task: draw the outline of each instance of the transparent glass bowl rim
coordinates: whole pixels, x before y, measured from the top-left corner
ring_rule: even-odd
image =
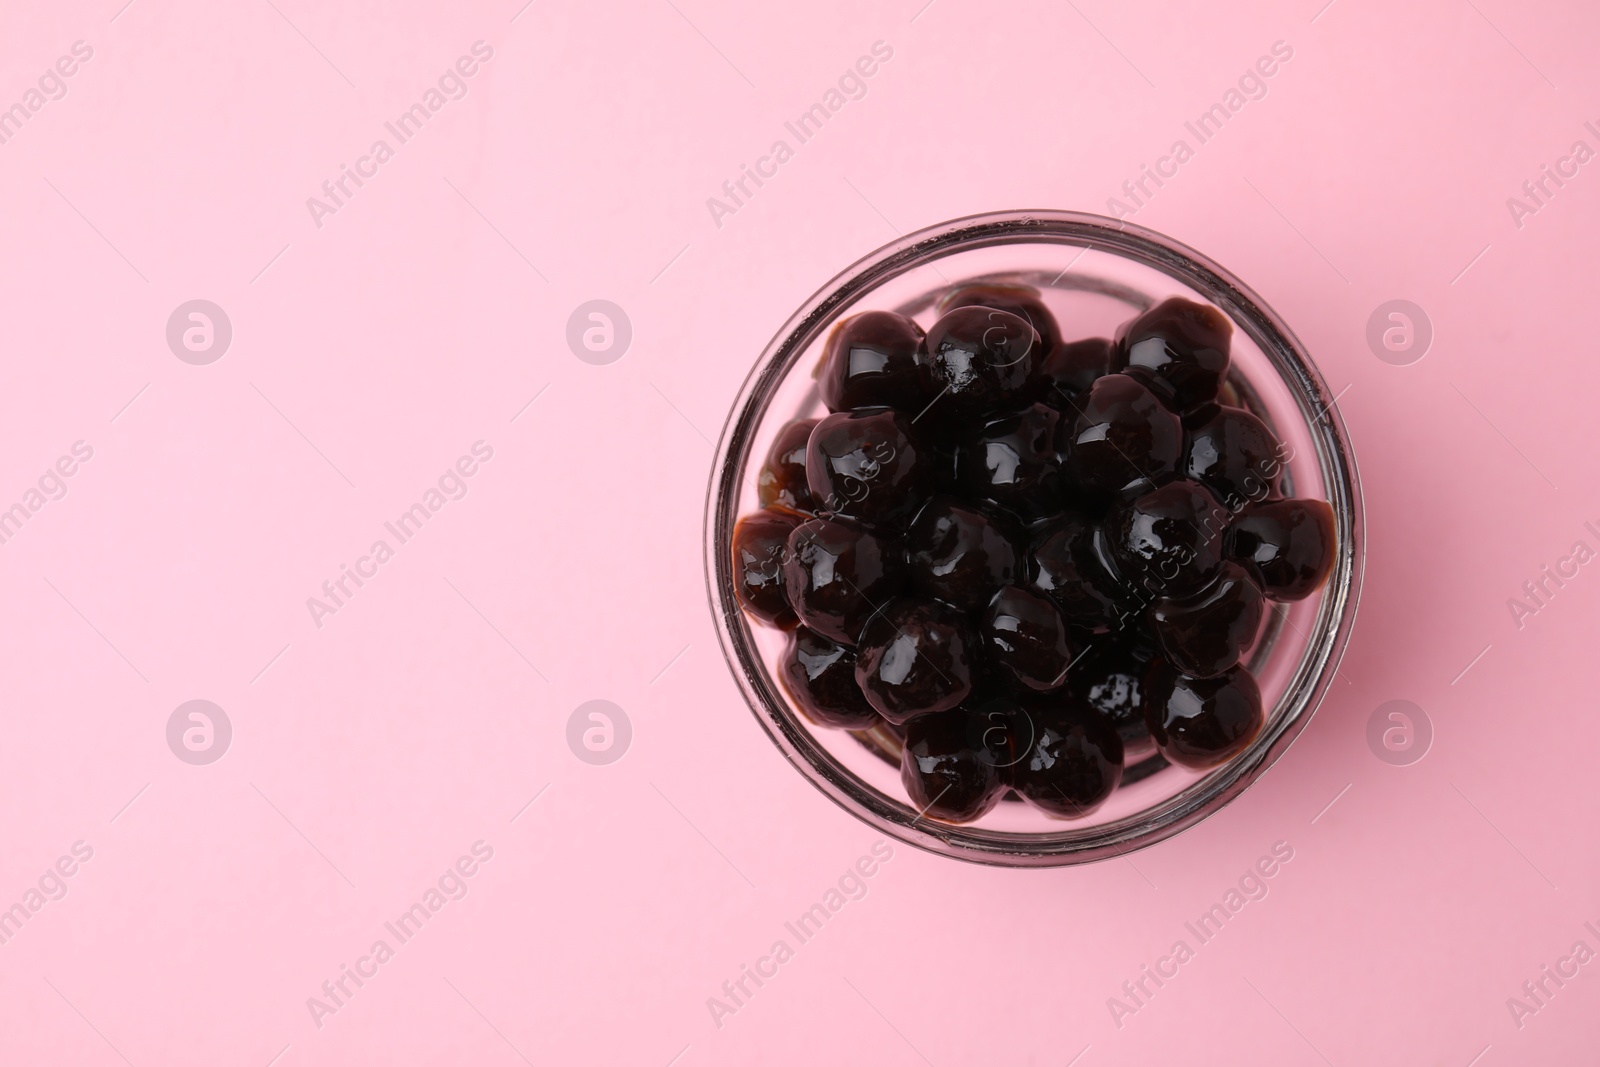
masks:
[[[1048,210],[1018,210],[967,216],[910,233],[857,261],[813,294],[778,331],[747,376],[723,428],[710,476],[704,534],[707,592],[725,659],[756,719],[788,761],[831,800],[884,834],[927,851],[976,863],[1018,867],[1062,866],[1111,858],[1157,843],[1205,819],[1240,794],[1286,751],[1326,695],[1348,642],[1359,599],[1364,559],[1362,504],[1356,462],[1336,399],[1296,336],[1262,299],[1224,268],[1170,237],[1133,224],[1091,214]],[[1334,566],[1302,661],[1269,723],[1245,752],[1163,804],[1111,823],[1045,833],[1017,833],[946,824],[923,818],[859,780],[818,743],[763,664],[733,591],[731,539],[744,480],[750,472],[751,448],[774,391],[843,309],[892,278],[952,253],[993,246],[1036,243],[1082,246],[1118,255],[1157,270],[1200,293],[1224,310],[1256,343],[1285,382],[1307,424],[1335,520],[1338,542]]]

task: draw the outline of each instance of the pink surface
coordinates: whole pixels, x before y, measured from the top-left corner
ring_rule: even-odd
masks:
[[[0,39],[1,128],[0,509],[19,504],[0,550],[7,732],[0,763],[0,907],[19,904],[0,948],[0,1064],[604,1063],[1493,1064],[1588,1062],[1600,1034],[1600,883],[1590,754],[1600,738],[1589,681],[1600,602],[1600,480],[1591,456],[1593,243],[1600,221],[1595,12],[1579,4],[1466,3],[1030,4],[737,5],[700,0],[470,4],[37,0],[7,7]],[[1132,217],[1203,250],[1255,286],[1298,332],[1337,391],[1358,450],[1368,511],[1367,589],[1340,685],[1280,765],[1214,820],[1128,860],[1048,873],[988,870],[883,845],[786,767],[741,702],[716,647],[699,568],[702,506],[713,440],[739,383],[778,323],[832,273],[900,232],[975,211],[1030,206],[1099,211],[1181,138],[1193,152]],[[1398,366],[1368,348],[1368,317],[1394,298],[1420,304],[1435,328],[1425,359]],[[567,345],[568,317],[594,298],[625,308],[633,341],[615,363],[581,361]],[[1389,700],[1412,701],[1433,724],[1427,758],[1396,766],[1368,745],[1368,720]],[[173,309],[200,298],[225,309],[233,339],[220,360],[176,346],[166,338]],[[612,701],[632,725],[624,759],[596,759],[568,718],[589,700]],[[1278,43],[1291,52],[1203,145],[1187,128]],[[807,143],[785,131],[881,41],[884,58]],[[1272,874],[1205,944],[1187,928],[1277,849]],[[786,929],[864,858],[873,873],[805,944]],[[781,138],[792,151],[731,215],[706,203]],[[707,1003],[756,964],[777,972],[727,1015]],[[345,564],[369,575],[328,613],[307,609]],[[433,88],[438,108],[403,142],[386,128]],[[1571,574],[1528,609],[1507,605],[1548,565]],[[232,724],[225,754],[218,715],[168,728],[175,708],[211,700]],[[368,175],[321,211],[306,206],[347,165]],[[384,527],[420,501],[429,517],[404,543]],[[404,940],[389,928],[415,903],[428,918]]]

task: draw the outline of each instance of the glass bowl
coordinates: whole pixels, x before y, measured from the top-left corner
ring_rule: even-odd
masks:
[[[722,432],[708,494],[705,535],[707,587],[725,657],[756,718],[790,763],[828,797],[877,830],[915,847],[963,860],[1003,866],[1065,866],[1113,857],[1153,844],[1205,819],[1239,794],[1279,758],[1305,725],[1333,682],[1355,615],[1362,573],[1362,508],[1355,462],[1334,395],[1291,330],[1252,290],[1206,257],[1154,231],[1100,216],[1056,211],[1013,211],[965,217],[908,235],[858,261],[814,294],[776,334],[746,379]],[[1086,818],[1062,822],[1022,803],[1003,802],[976,822],[956,826],[926,817],[910,804],[899,781],[897,739],[884,728],[862,734],[814,726],[796,710],[776,680],[775,668],[787,635],[750,623],[733,590],[731,538],[737,517],[758,508],[756,477],[776,433],[790,420],[825,414],[813,375],[831,326],[845,316],[872,308],[897,311],[929,327],[939,298],[954,287],[977,282],[1024,283],[1039,290],[1067,340],[1112,335],[1118,325],[1166,297],[1179,296],[1210,302],[1235,324],[1229,382],[1240,402],[1264,419],[1292,453],[1285,464],[1284,495],[1327,499],[1334,512],[1337,542],[1331,575],[1322,589],[1302,601],[1269,605],[1267,620],[1247,659],[1261,689],[1267,721],[1246,750],[1215,769],[1192,770],[1153,759],[1126,768],[1122,787]]]

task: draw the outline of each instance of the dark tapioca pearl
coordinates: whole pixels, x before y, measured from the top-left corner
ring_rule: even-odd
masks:
[[[1115,342],[1129,374],[1147,383],[1170,409],[1181,412],[1214,399],[1228,370],[1232,322],[1215,307],[1181,298],[1171,298],[1144,312],[1119,329]]]
[[[806,473],[806,452],[810,435],[818,420],[796,420],[785,426],[774,440],[765,463],[758,476],[758,498],[763,507],[781,507],[808,514],[815,511]]]
[[[1072,402],[1091,387],[1096,380],[1122,368],[1117,365],[1111,342],[1103,338],[1093,338],[1059,345],[1052,349],[1042,365],[1041,371],[1044,382],[1043,400],[1071,417],[1075,417]]]
[[[1058,466],[1055,445],[1059,414],[1045,404],[1034,404],[1015,414],[992,421],[961,445],[958,464],[959,486],[966,495],[995,503],[1028,522],[1059,513],[1064,505],[1064,487]]]
[[[835,326],[827,342],[818,380],[823,402],[834,412],[869,406],[891,406],[916,414],[926,401],[920,398],[917,362],[924,345],[924,332],[913,320],[889,311],[868,311],[847,318]]]
[[[1290,601],[1304,598],[1323,585],[1332,567],[1336,540],[1334,517],[1331,506],[1326,501],[1297,498],[1253,504],[1242,511],[1233,521],[1227,540],[1228,556],[1243,563],[1252,572],[1263,592],[1273,600]]]
[[[923,816],[954,823],[971,822],[991,810],[1005,790],[1000,769],[992,761],[981,757],[970,745],[970,714],[959,709],[920,716],[907,724],[900,774],[911,803]]]
[[[1047,596],[1012,584],[1000,590],[990,602],[981,620],[979,633],[987,662],[1023,691],[1046,692],[1060,687],[1065,681],[1075,653],[1061,612]]]
[[[977,424],[1024,404],[1036,379],[1038,361],[1042,358],[1040,337],[1026,319],[1009,312],[971,305],[948,312],[928,330],[926,350],[919,364],[921,392],[929,404],[917,422],[942,427]]]
[[[890,603],[866,624],[859,647],[855,679],[871,705],[887,720],[902,724],[919,715],[948,710],[963,701],[972,690],[976,641],[968,622],[957,609],[939,602],[901,598]]]
[[[1213,678],[1198,678],[1184,674],[1159,658],[1151,663],[1145,679],[1146,715],[1151,734],[1161,754],[1171,762],[1198,770],[1217,765],[1240,753],[1256,737],[1264,722],[1262,699],[1255,680],[1246,669],[1238,665]]]
[[[806,456],[807,480],[817,510],[856,519],[871,524],[897,524],[910,519],[930,493],[934,466],[932,453],[915,438],[907,415],[885,408],[831,414],[820,420],[809,437]]]
[[[909,589],[926,597],[943,600],[964,609],[974,610],[985,606],[996,590],[1015,579],[1020,571],[1020,559],[1011,532],[1003,521],[945,495],[932,498],[913,521],[906,540],[909,562]]]
[[[1081,518],[1068,515],[1045,524],[1039,529],[1030,557],[1030,571],[1034,587],[1048,595],[1057,605],[1069,625],[1093,635],[1110,632],[1120,612],[1118,581],[1102,565],[1091,544],[1092,526]]]
[[[762,510],[744,516],[736,523],[732,538],[734,588],[737,598],[746,611],[765,624],[785,629],[796,625],[797,617],[786,594],[782,569],[788,537],[802,520],[800,516],[776,510]]]
[[[1109,719],[1077,699],[1069,697],[1043,698],[1029,704],[1035,730],[1035,739],[1026,757],[1011,768],[1010,778],[1013,789],[1028,802],[1054,817],[1077,819],[1091,814],[1111,795],[1121,780],[1125,753],[1122,741]]]
[[[782,568],[783,585],[793,609],[804,626],[846,646],[855,646],[869,617],[896,594],[903,585],[906,569],[904,549],[900,542],[881,539],[858,523],[846,520],[814,519],[794,526],[788,537]]]
[[[1041,338],[1041,356],[1050,353],[1060,343],[1061,337],[1057,322],[1040,297],[1038,291],[1027,285],[965,285],[940,300],[939,311],[941,315],[962,307],[981,307],[1009,312],[1027,320]]]
[[[1103,525],[1109,550],[1119,573],[1152,599],[1159,596],[1183,596],[1197,591],[1214,577],[1222,560],[1224,536],[1231,516],[1204,487],[1191,481],[1174,481],[1135,498],[1117,503]]]
[[[1196,594],[1180,598],[1158,598],[1148,611],[1149,624],[1167,661],[1185,674],[1201,677],[1213,677],[1235,666],[1258,635],[1266,601],[1250,575],[1237,563],[1223,562],[1214,580]]]
[[[1086,545],[1092,565],[1088,564],[1091,572],[1109,575],[1115,608],[1108,621],[1108,632],[1119,639],[1154,648],[1154,638],[1146,632],[1145,623],[1146,611],[1155,598],[1166,590],[1154,587],[1156,582],[1131,578],[1120,569],[1113,548],[1111,530],[1115,515],[1108,515],[1092,525]]]
[[[1109,374],[1096,380],[1072,405],[1073,417],[1062,420],[1057,449],[1062,455],[1062,470],[1070,482],[1090,492],[1114,493],[1145,481],[1158,482],[1174,474],[1182,457],[1183,435],[1180,421],[1143,384],[1125,374]]]
[[[809,629],[800,626],[792,634],[780,665],[779,678],[790,697],[809,720],[819,725],[847,729],[868,729],[880,720],[855,681],[855,654],[849,649]]]
[[[1248,502],[1264,500],[1277,495],[1282,475],[1284,450],[1274,434],[1258,417],[1240,408],[1218,406],[1209,419],[1189,431],[1184,468],[1188,477],[1205,485],[1221,500],[1236,510]]]
[[[1143,680],[1149,662],[1148,655],[1125,641],[1105,641],[1085,652],[1069,671],[1068,690],[1077,698],[1107,717],[1123,742],[1126,764],[1131,765],[1154,755],[1156,748],[1145,719],[1145,706]]]

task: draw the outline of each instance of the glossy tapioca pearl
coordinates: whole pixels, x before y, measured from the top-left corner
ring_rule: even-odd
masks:
[[[957,709],[915,717],[906,726],[900,773],[909,801],[923,817],[955,823],[972,822],[992,809],[1006,789],[1000,768],[971,746],[971,718],[965,709]]]
[[[821,512],[855,519],[870,524],[897,525],[909,520],[931,492],[934,473],[934,456],[913,431],[909,415],[886,408],[835,413],[822,418],[810,433],[806,454],[807,479],[815,507]]]
[[[972,691],[977,644],[976,637],[964,615],[955,608],[937,601],[902,598],[893,601],[872,617],[863,630],[858,652],[855,679],[869,702],[887,721],[904,724],[916,716],[948,710],[960,704]]]
[[[758,477],[758,498],[762,507],[780,507],[808,514],[815,510],[806,474],[806,452],[810,435],[818,420],[796,420],[786,425],[775,438]]]
[[[1107,570],[1093,549],[1093,526],[1080,516],[1066,515],[1043,524],[1035,532],[1035,540],[1029,556],[1029,573],[1033,586],[1053,600],[1070,626],[1090,634],[1104,634],[1112,630],[1122,612],[1120,581]]]
[[[1156,582],[1131,577],[1121,569],[1113,549],[1112,531],[1117,514],[1108,514],[1092,524],[1087,544],[1090,556],[1100,572],[1111,576],[1116,610],[1110,624],[1110,634],[1119,639],[1154,649],[1153,639],[1144,630],[1145,612],[1154,598],[1163,592]],[[1136,497],[1119,498],[1119,503],[1130,501]]]
[[[1204,485],[1234,511],[1247,503],[1268,499],[1278,494],[1286,451],[1271,430],[1255,415],[1240,408],[1219,406],[1201,408],[1209,412],[1209,417],[1188,431],[1184,467],[1187,477]]]
[[[958,454],[958,487],[965,496],[992,502],[1029,523],[1058,513],[1064,509],[1065,488],[1059,469],[1055,447],[1059,415],[1052,407],[1035,403],[1017,413],[994,420],[962,442]]]
[[[1212,580],[1222,562],[1224,537],[1232,517],[1207,489],[1195,482],[1180,479],[1115,505],[1103,525],[1106,541],[1118,573],[1151,599],[1162,596],[1183,596],[1193,593]]]
[[[878,722],[879,718],[860,690],[855,679],[856,656],[850,649],[804,627],[797,627],[791,635],[779,669],[779,678],[789,696],[808,720],[822,726],[849,729],[868,729]]]
[[[1119,328],[1114,342],[1127,373],[1145,381],[1170,409],[1181,412],[1215,399],[1229,368],[1232,324],[1225,314],[1210,305],[1175,297],[1156,305]]]
[[[1337,531],[1332,508],[1326,501],[1299,498],[1258,503],[1245,508],[1233,521],[1227,537],[1227,555],[1240,562],[1252,573],[1263,592],[1273,600],[1288,601],[1303,599],[1322,586],[1333,566]]]
[[[1111,374],[1099,378],[1071,404],[1072,418],[1063,418],[1056,448],[1062,457],[1061,470],[1071,484],[1089,492],[1114,493],[1148,482],[1158,482],[1173,475],[1181,459],[1184,442],[1181,423],[1142,383],[1124,374]]]
[[[1152,662],[1145,676],[1146,721],[1160,753],[1170,762],[1199,770],[1223,763],[1245,749],[1256,737],[1265,721],[1262,700],[1255,678],[1243,666],[1236,666],[1212,678],[1198,678],[1183,673],[1160,657]]]
[[[941,315],[961,307],[980,307],[1009,312],[1027,320],[1040,337],[1042,348],[1041,356],[1049,355],[1061,341],[1060,329],[1055,318],[1043,302],[1038,291],[1030,286],[997,284],[980,284],[961,287],[953,291],[940,301],[938,309]]]
[[[1075,819],[1090,815],[1114,792],[1122,777],[1125,754],[1121,739],[1109,719],[1080,700],[1068,695],[1036,699],[1028,705],[1034,729],[1034,740],[1025,757],[1010,768],[1010,784],[1023,799],[1048,814],[1058,818]]]
[[[1043,594],[1011,584],[1000,590],[989,603],[980,621],[979,636],[987,664],[1020,692],[1047,692],[1058,688],[1066,681],[1069,667],[1076,654],[1061,613],[1053,601]]]
[[[1124,745],[1124,764],[1132,765],[1155,754],[1156,748],[1145,719],[1144,678],[1151,657],[1129,641],[1102,639],[1085,651],[1070,668],[1067,688],[1070,693],[1109,719]]]
[[[818,377],[819,389],[824,403],[835,412],[870,406],[890,406],[916,414],[926,400],[921,399],[917,363],[924,344],[924,331],[911,319],[889,311],[866,311],[837,323],[828,339]]]
[[[1037,378],[1038,362],[1042,357],[1040,337],[1026,319],[1006,311],[970,305],[948,312],[930,328],[919,364],[920,388],[928,403],[916,421],[943,428],[979,424],[1026,403]]]
[[[898,540],[882,539],[858,523],[841,519],[814,519],[796,524],[788,534],[782,562],[783,587],[797,617],[806,627],[840,644],[855,646],[869,617],[901,590],[906,574],[904,547]]]
[[[950,496],[943,495],[932,498],[913,520],[906,539],[909,567],[908,588],[914,593],[971,610],[982,608],[1000,587],[1013,581],[1021,571],[1022,561],[1015,540],[1017,533],[1001,518],[965,504]]]
[[[1181,598],[1158,597],[1147,610],[1148,625],[1166,659],[1181,672],[1198,677],[1213,677],[1236,665],[1258,635],[1265,607],[1265,598],[1245,569],[1234,562],[1223,562],[1213,580],[1198,592]]]
[[[733,578],[736,597],[743,608],[762,623],[784,629],[792,628],[798,620],[786,593],[782,570],[790,534],[803,521],[800,516],[783,511],[765,509],[740,517],[732,534]]]
[[[1096,380],[1122,368],[1117,363],[1111,342],[1101,337],[1056,345],[1040,366],[1043,383],[1042,400],[1070,417],[1075,417],[1074,401],[1091,387]]]

